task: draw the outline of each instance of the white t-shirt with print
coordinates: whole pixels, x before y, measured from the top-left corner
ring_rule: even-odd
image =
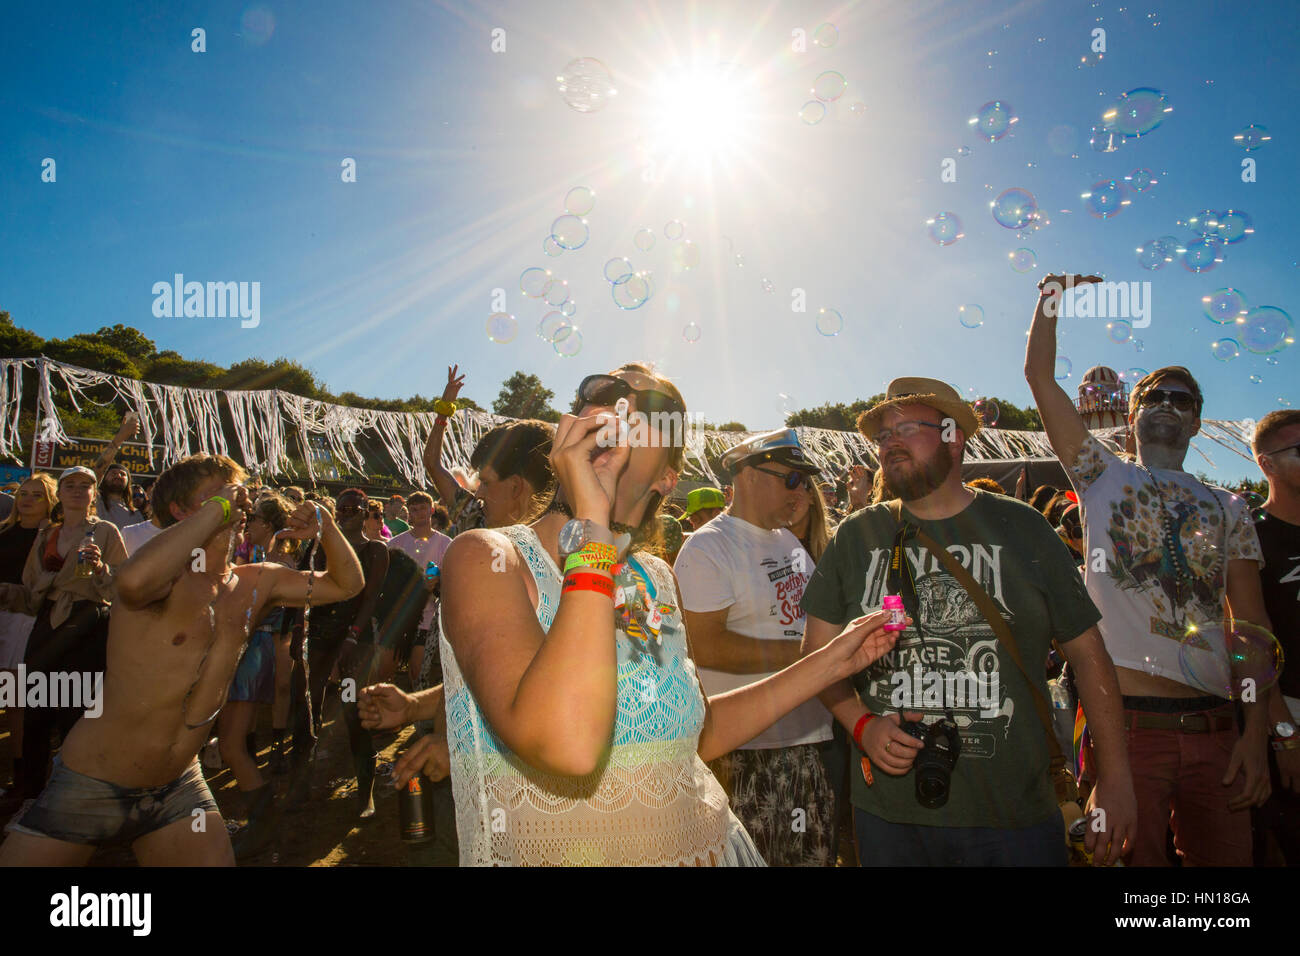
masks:
[[[789,529],[766,530],[724,512],[700,528],[685,542],[674,564],[684,609],[701,613],[730,609],[725,622],[729,631],[760,640],[801,640],[805,619],[801,604],[804,588],[814,568],[812,560]],[[773,749],[830,740],[832,715],[815,697],[797,707],[771,727],[737,749]],[[734,674],[699,667],[698,672],[706,694],[711,696],[762,680],[774,673]]]
[[[1244,500],[1221,488],[1211,488],[1184,471],[1152,469],[1121,459],[1090,435],[1067,470],[1082,503],[1086,586],[1102,615],[1099,628],[1115,665],[1174,680],[1195,689],[1225,697],[1232,680],[1222,628],[1228,561],[1242,559],[1263,563],[1261,547]]]
[[[441,568],[445,553],[451,543],[451,538],[434,529],[429,538],[418,538],[412,531],[408,530],[397,535],[387,542],[387,548],[400,550],[412,558],[423,571],[430,561]],[[437,601],[430,599],[426,603],[419,627],[424,630],[431,628],[436,610]]]

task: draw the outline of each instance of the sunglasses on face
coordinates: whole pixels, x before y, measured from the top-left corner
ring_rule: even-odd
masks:
[[[1297,451],[1297,456],[1300,457],[1300,444],[1290,446],[1286,446],[1269,452],[1261,453],[1261,455],[1265,455],[1272,457],[1286,453],[1288,451]]]
[[[902,440],[907,440],[914,437],[927,427],[942,430],[944,426],[934,423],[918,420],[900,422],[892,428],[882,428],[876,433],[875,440],[877,447],[882,447],[890,441],[895,436]]]
[[[618,400],[635,394],[637,411],[647,415],[669,412],[684,413],[681,403],[671,395],[656,389],[636,389],[623,378],[602,374],[585,377],[579,385],[573,408],[574,415],[585,405],[614,406]]]
[[[1152,388],[1142,394],[1140,401],[1140,406],[1145,407],[1159,405],[1167,401],[1176,409],[1180,411],[1185,411],[1193,409],[1195,405],[1195,398],[1190,392],[1160,388]]]
[[[336,505],[336,513],[340,515],[353,514],[365,510],[365,506],[350,501],[345,503],[340,503]]]
[[[786,490],[795,490],[805,483],[807,476],[803,473],[799,471],[779,472],[756,466],[753,466],[755,470],[782,479]]]

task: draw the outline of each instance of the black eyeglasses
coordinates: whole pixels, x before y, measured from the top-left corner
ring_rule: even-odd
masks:
[[[637,411],[648,415],[667,412],[684,413],[683,405],[672,395],[656,389],[636,389],[624,379],[611,375],[599,374],[585,377],[578,387],[573,409],[574,415],[585,405],[614,406],[618,400],[633,395],[637,397]]]
[[[787,473],[773,471],[757,466],[752,466],[756,470],[772,476],[782,478],[785,486],[787,490],[796,490],[802,485],[807,477],[803,472],[797,471],[791,471]]]
[[[1286,446],[1269,452],[1260,453],[1261,455],[1276,456],[1284,453],[1288,451],[1297,451],[1298,456],[1300,456],[1300,444],[1290,446]]]
[[[1151,388],[1142,394],[1139,404],[1144,407],[1162,404],[1167,401],[1176,409],[1180,411],[1192,410],[1195,406],[1195,398],[1190,392],[1160,388]]]

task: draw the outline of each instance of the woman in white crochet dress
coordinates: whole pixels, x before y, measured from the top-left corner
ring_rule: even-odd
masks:
[[[462,865],[764,865],[746,832],[729,810],[727,797],[703,762],[733,750],[828,685],[867,666],[893,647],[894,634],[881,630],[882,613],[857,620],[831,643],[764,681],[706,700],[697,681],[670,567],[648,552],[660,505],[674,488],[683,459],[683,429],[646,428],[645,415],[652,424],[685,423],[685,405],[675,386],[643,365],[626,365],[612,373],[584,379],[574,409],[558,424],[551,459],[559,486],[550,509],[530,525],[467,532],[456,538],[444,558],[442,624],[448,740]],[[616,409],[633,427],[619,426]]]

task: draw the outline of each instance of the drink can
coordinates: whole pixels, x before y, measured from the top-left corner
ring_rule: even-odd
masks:
[[[409,780],[399,796],[399,817],[402,841],[411,844],[418,844],[430,841],[434,837],[432,793],[430,782],[423,774],[417,774]]]
[[[1091,866],[1094,857],[1086,850],[1085,837],[1087,829],[1087,817],[1081,817],[1070,825],[1068,832],[1071,852]]]

